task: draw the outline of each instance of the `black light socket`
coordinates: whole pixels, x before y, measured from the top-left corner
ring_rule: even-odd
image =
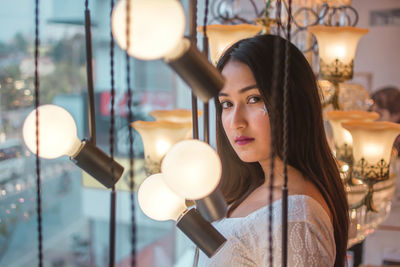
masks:
[[[116,184],[122,175],[124,168],[117,162],[110,157],[100,149],[92,143],[83,139],[82,145],[79,151],[74,155],[69,158],[79,167],[85,171],[106,187],[109,188]],[[113,169],[113,173],[111,170],[111,165]]]
[[[199,98],[204,102],[208,102],[212,98],[218,95],[224,84],[224,79],[220,72],[218,71],[198,49],[196,45],[184,38],[181,45],[178,50],[183,52],[176,52],[176,55],[165,58],[164,61],[182,78]]]
[[[177,227],[189,238],[209,257],[211,257],[219,251],[222,247],[226,241],[226,238],[217,231],[211,224],[211,223],[204,219],[201,215],[195,208],[189,210],[181,216],[177,223]]]
[[[221,219],[225,217],[227,213],[227,205],[221,192],[219,189],[217,189],[214,191],[208,196],[204,198],[197,200],[195,200],[196,206],[197,208],[204,218],[210,222],[216,221]]]

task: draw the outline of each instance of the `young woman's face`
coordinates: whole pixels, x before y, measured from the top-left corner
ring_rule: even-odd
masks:
[[[245,162],[259,162],[269,159],[270,143],[270,122],[261,94],[257,88],[255,79],[250,69],[247,65],[235,60],[230,60],[222,70],[222,74],[225,78],[225,84],[219,95],[219,100],[222,110],[221,118],[224,130],[233,148],[241,160]]]

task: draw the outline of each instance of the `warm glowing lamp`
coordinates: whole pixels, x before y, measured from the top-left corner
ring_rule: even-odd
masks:
[[[178,143],[173,146],[166,155],[162,163],[161,168],[163,174],[166,182],[170,188],[183,197],[187,199],[197,200],[206,197],[215,190],[220,181],[222,169],[221,162],[218,155],[212,147],[205,143],[198,140],[186,140]]]
[[[400,133],[400,124],[389,122],[374,122],[352,121],[342,123],[343,127],[349,130],[353,138],[353,154],[354,160],[353,177],[364,181],[369,187],[369,192],[364,200],[369,210],[377,211],[372,201],[373,185],[378,182],[389,179],[389,168],[392,149],[393,144],[396,138]]]
[[[253,37],[263,29],[263,27],[258,25],[245,24],[231,25],[221,25],[215,24],[213,25],[207,25],[207,34],[210,46],[210,54],[211,62],[215,65],[223,53],[229,46],[242,39]],[[199,32],[203,33],[203,26],[200,26],[197,28]]]
[[[358,43],[362,36],[368,33],[368,29],[365,29],[347,26],[343,27],[338,27],[317,25],[308,28],[309,31],[314,34],[318,42],[320,61],[320,74],[322,78],[332,81],[336,81],[340,82],[346,80],[351,79],[353,75],[353,63]]]
[[[316,4],[320,5],[325,3],[329,5],[329,7],[335,7],[340,6],[351,5],[352,0],[318,0],[314,1],[307,1],[310,2],[313,4],[317,3]]]
[[[357,28],[348,26],[342,27],[338,27],[317,25],[307,28],[317,39],[319,49],[320,65],[320,78],[331,81],[335,87],[335,91],[331,98],[323,104],[325,105],[332,104],[335,110],[341,109],[339,103],[339,83],[353,78],[353,63],[358,42],[368,31],[368,29]]]
[[[369,112],[357,110],[349,111],[344,111],[334,110],[326,113],[326,117],[332,127],[336,151],[336,156],[339,160],[343,160],[347,163],[352,163],[352,150],[353,140],[351,135],[349,131],[342,127],[342,122],[354,120],[373,121],[379,118],[379,114],[375,112]]]
[[[39,153],[42,158],[52,159],[60,157],[64,155],[72,156],[79,150],[81,143],[77,136],[77,128],[73,117],[64,109],[55,105],[44,105],[39,107],[38,112],[39,110]],[[23,125],[23,137],[26,145],[31,152],[36,154],[36,133],[35,135],[36,127],[36,110],[33,110],[27,117]]]
[[[192,122],[192,112],[191,110],[183,109],[174,109],[170,110],[154,110],[150,112],[149,111],[149,115],[153,117],[157,121],[167,121],[181,123],[187,123]],[[198,117],[202,116],[202,111],[198,109]]]
[[[379,164],[382,160],[389,165],[393,143],[400,132],[400,124],[382,121],[370,122],[354,121],[352,122],[346,122],[342,123],[343,127],[350,131],[353,138],[353,150],[355,163],[365,160],[365,164],[373,166]]]
[[[114,185],[122,175],[123,167],[116,162],[111,160],[107,155],[93,144],[85,140],[80,141],[77,136],[77,128],[73,117],[64,109],[55,105],[43,105],[38,108],[39,118],[39,156],[44,158],[51,159],[57,158],[64,155],[69,156],[74,163],[94,177],[106,187],[110,187]],[[26,145],[31,152],[36,154],[37,150],[36,141],[36,110],[33,110],[26,118],[23,125],[23,137]],[[111,174],[111,163],[114,169]]]
[[[198,49],[197,46],[184,37],[185,22],[184,11],[179,1],[175,0],[129,0],[131,4],[130,7],[130,46],[127,53],[139,59],[148,60],[163,59],[189,86],[202,101],[206,102],[211,98],[217,95],[224,83],[224,79],[217,69],[212,66],[205,57]],[[119,45],[122,49],[126,49],[126,6],[127,0],[120,0],[115,7],[112,13],[112,29],[113,35]]]
[[[162,58],[176,47],[181,40],[185,29],[185,16],[183,8],[178,0],[130,0],[130,45],[128,53],[136,58],[144,60],[150,60]],[[116,41],[123,50],[126,50],[127,43],[126,36],[126,10],[127,0],[119,0],[112,13],[112,31]]]
[[[132,125],[139,133],[142,139],[144,149],[146,170],[148,174],[152,174],[160,172],[160,167],[161,161],[170,148],[177,142],[190,138],[192,134],[192,122],[183,122],[183,123],[167,121],[135,121]]]
[[[186,209],[185,203],[185,199],[179,196],[171,190],[169,188],[165,183],[162,177],[162,174],[158,173],[159,174],[154,174],[145,179],[139,188],[138,193],[138,201],[139,205],[142,210],[146,215],[154,220],[161,221],[172,220],[177,221],[181,215]]]
[[[139,188],[138,193],[138,203],[143,212],[149,217],[155,220],[161,221],[172,220],[177,221],[177,226],[184,233],[209,257],[213,256],[223,245],[227,241],[209,222],[204,219],[196,209],[187,210],[185,203],[185,199],[172,191],[166,184],[162,173],[152,175],[145,179]]]

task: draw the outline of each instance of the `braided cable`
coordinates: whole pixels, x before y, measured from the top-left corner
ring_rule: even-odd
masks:
[[[289,97],[289,89],[290,61],[290,52],[291,32],[292,4],[292,0],[289,0],[288,5],[287,39],[285,43],[285,53],[284,70],[283,93],[283,153],[284,175],[284,183],[282,189],[282,266],[285,267],[287,266],[287,243],[288,231],[287,227],[288,211],[288,173],[287,169],[288,161],[288,119],[289,105],[288,101]]]
[[[209,42],[208,44],[207,27],[208,20],[209,6],[209,0],[206,0],[205,3],[204,15],[203,28],[203,53],[208,60],[209,49],[208,48]],[[208,103],[203,103],[203,107],[204,113],[203,117],[204,119],[204,142],[208,143],[209,145],[209,103],[207,102]]]
[[[277,137],[276,118],[275,114],[272,116],[270,116],[271,122],[271,143],[270,160],[269,195],[269,203],[271,204],[273,201],[274,179],[275,167],[275,159],[276,153],[275,148],[275,144]],[[279,82],[280,56],[280,40],[281,39],[277,38],[274,45],[275,49],[275,53],[273,62],[274,66],[273,70],[272,89],[272,103],[273,107],[272,108],[274,112],[277,112],[277,108],[276,106],[278,94],[279,86]],[[270,266],[274,265],[273,264],[273,241],[272,237],[273,223],[273,212],[272,205],[269,205],[268,227],[269,261]],[[280,36],[281,18],[281,1],[279,0],[277,2],[276,15],[278,23],[277,31],[277,35]]]
[[[198,12],[197,4],[198,4],[197,0],[191,0],[190,3],[190,7],[189,11],[190,15],[190,32],[191,40],[192,44],[197,45],[197,10]],[[199,139],[198,115],[198,109],[197,96],[191,90],[191,99],[192,119],[192,123],[193,139]]]
[[[34,60],[35,69],[34,73],[35,95],[35,111],[36,119],[35,123],[36,147],[36,172],[37,178],[36,182],[37,190],[36,192],[37,196],[37,217],[38,251],[38,266],[41,267],[43,266],[43,248],[42,225],[42,221],[41,198],[41,178],[40,159],[39,154],[40,156],[39,146],[40,142],[39,137],[39,110],[38,110],[40,102],[39,100],[40,96],[39,91],[39,62],[38,64],[39,55],[39,0],[35,0],[35,37]]]
[[[134,161],[133,138],[133,130],[130,124],[134,120],[133,116],[132,105],[132,93],[130,75],[130,58],[128,52],[130,48],[130,26],[131,20],[130,16],[131,8],[131,1],[129,0],[126,3],[126,51],[125,55],[126,61],[126,76],[127,90],[128,98],[127,96],[128,115],[127,119],[128,124],[129,138],[129,186],[130,190],[131,212],[131,261],[130,263],[132,267],[136,265],[136,232],[135,217],[134,182]]]
[[[109,140],[110,150],[110,162],[111,174],[114,178],[114,167],[113,163],[114,159],[114,136],[115,114],[115,106],[114,108],[115,100],[115,92],[114,69],[114,41],[112,33],[111,24],[111,17],[115,1],[111,0],[110,21],[110,77],[111,81],[110,98],[111,103],[110,118]],[[110,226],[109,233],[110,235],[109,266],[113,267],[115,263],[115,257],[116,225],[116,196],[115,185],[113,185],[110,195]]]
[[[276,157],[275,145],[277,137],[277,127],[276,117],[277,107],[276,105],[278,97],[279,83],[278,83],[280,64],[280,39],[277,37],[274,46],[274,50],[275,52],[273,61],[272,86],[272,113],[270,117],[271,124],[270,163],[269,191],[269,201],[268,226],[268,239],[269,261],[269,265],[273,267],[273,241],[272,237],[273,223],[273,211],[271,203],[273,203],[274,177],[275,165],[275,155]],[[281,15],[281,1],[277,0],[276,16],[279,22],[280,21]],[[278,22],[277,34],[279,37],[280,33],[280,25]]]
[[[281,34],[282,21],[281,16],[282,3],[281,0],[277,0],[276,6],[276,10],[277,26],[277,35],[280,36]]]

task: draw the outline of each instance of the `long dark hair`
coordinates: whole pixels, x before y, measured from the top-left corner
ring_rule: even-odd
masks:
[[[303,175],[317,187],[323,196],[332,214],[336,249],[335,267],[344,266],[348,236],[348,205],[343,185],[340,178],[337,164],[331,152],[326,139],[323,123],[320,99],[314,73],[304,56],[293,44],[289,44],[290,53],[288,89],[289,93],[288,101],[289,105],[288,117],[288,164],[300,171]],[[278,157],[283,158],[283,91],[284,67],[286,40],[280,37],[271,35],[260,35],[255,37],[238,41],[223,54],[216,67],[221,71],[231,58],[245,64],[251,69],[270,116],[274,116],[276,124],[276,140],[274,147]],[[221,116],[222,108],[217,98],[216,100],[216,111],[217,149],[222,161],[223,169],[222,179],[219,186],[232,210],[238,206],[252,191],[264,182],[264,172],[258,162],[248,163],[241,161],[231,146],[222,126]],[[276,75],[278,86],[275,98],[277,102],[272,106],[272,81],[275,52],[279,49],[280,67]]]

